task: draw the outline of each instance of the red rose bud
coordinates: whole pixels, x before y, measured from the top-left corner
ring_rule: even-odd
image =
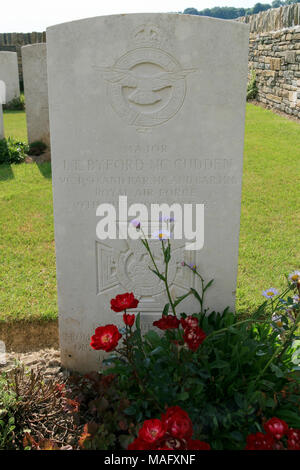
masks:
[[[173,329],[179,328],[180,322],[175,315],[163,315],[162,318],[157,321],[153,322],[153,325],[157,327],[162,330]]]
[[[273,450],[274,443],[275,443],[274,439],[271,435],[267,434],[264,434],[260,432],[255,433],[257,434],[251,434],[247,436],[247,444],[245,448],[245,450]]]
[[[100,327],[96,328],[95,333],[91,338],[91,342],[90,344],[93,349],[98,350],[103,350],[107,352],[114,350],[117,345],[119,340],[123,336],[119,332],[117,327],[114,325],[107,325]]]
[[[128,314],[124,313],[123,316],[123,320],[125,324],[126,325],[132,327],[135,321],[135,315],[133,314]]]
[[[287,439],[288,450],[300,450],[300,429],[296,429],[290,428],[287,433],[288,441]]]
[[[270,419],[264,424],[264,428],[267,433],[271,435],[276,439],[278,440],[282,438],[288,431],[288,426],[286,422],[276,417],[274,417]]]
[[[184,330],[184,334],[183,336],[184,340],[187,345],[192,351],[196,351],[200,345],[205,340],[206,336],[205,332],[201,329],[201,328],[198,327],[194,328],[187,328]]]
[[[139,439],[140,439],[148,443],[152,444],[162,438],[166,431],[164,423],[161,420],[157,419],[152,419],[144,421],[143,425],[139,432]]]
[[[111,305],[111,309],[116,312],[120,312],[125,310],[130,309],[136,308],[139,302],[134,296],[133,293],[124,293],[126,294],[121,294],[116,296],[115,298],[110,301]]]
[[[178,406],[174,406],[167,409],[166,413],[162,415],[162,421],[166,427],[168,433],[175,438],[180,439],[188,439],[192,437],[193,432],[193,428],[191,420],[187,412],[183,410]]]
[[[194,440],[190,439],[187,443],[187,449],[190,450],[211,450],[211,448],[209,444],[205,442],[198,440]]]
[[[197,318],[190,316],[186,318],[181,318],[180,322],[183,328],[194,328],[199,327],[199,323]]]

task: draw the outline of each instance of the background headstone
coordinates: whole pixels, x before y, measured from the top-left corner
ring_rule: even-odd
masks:
[[[17,56],[16,52],[12,52],[0,51],[0,80],[4,81],[6,85],[6,103],[9,103],[12,99],[17,98],[20,96],[19,76],[18,71],[18,65]]]
[[[96,239],[96,208],[101,203],[118,204],[119,195],[127,195],[129,203],[196,203],[205,205],[205,233],[204,248],[199,252],[186,252],[180,244],[174,245],[170,273],[172,295],[180,295],[196,282],[191,271],[181,266],[182,259],[197,264],[206,281],[215,278],[214,287],[207,292],[207,306],[220,311],[229,306],[234,309],[237,270],[247,69],[248,27],[241,23],[194,16],[171,14],[136,14],[92,18],[51,27],[47,31],[48,76],[57,267],[60,337],[62,363],[69,368],[85,371],[99,367],[100,352],[93,351],[88,344],[96,326],[112,323],[122,324],[122,316],[110,311],[110,301],[116,294],[133,291],[140,301],[142,328],[147,331],[167,300],[161,282],[147,269],[150,263],[140,243],[127,240],[104,242]],[[195,300],[189,297],[181,307],[188,314],[200,310]]]
[[[4,132],[3,115],[3,111],[2,104],[0,101],[0,139],[3,139],[4,137]]]
[[[5,104],[6,100],[6,86],[4,81],[2,80],[0,80],[0,139],[3,139],[4,137],[4,132],[3,113],[3,109],[2,105]]]
[[[29,144],[35,141],[44,141],[48,146],[50,142],[49,127],[48,87],[47,80],[47,49],[45,43],[38,43],[38,44],[23,46],[21,50],[22,52],[22,57],[24,84],[24,88],[26,107],[26,113],[28,140]]]

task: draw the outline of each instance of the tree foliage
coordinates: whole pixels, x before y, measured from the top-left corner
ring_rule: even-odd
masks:
[[[235,19],[242,16],[245,16],[259,13],[261,11],[265,11],[272,8],[277,8],[281,6],[290,5],[297,2],[299,0],[273,0],[272,4],[266,3],[257,3],[251,8],[222,7],[217,6],[212,8],[207,8],[199,11],[195,8],[188,8],[183,11],[184,15],[185,14],[214,17],[224,19]]]

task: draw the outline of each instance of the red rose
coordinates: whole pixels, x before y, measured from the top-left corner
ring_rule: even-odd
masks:
[[[103,350],[109,352],[113,350],[117,346],[119,339],[123,336],[119,332],[117,327],[114,325],[109,324],[109,325],[104,326],[96,328],[95,333],[91,338],[91,342],[90,344],[93,349],[98,350]]]
[[[264,424],[264,428],[267,433],[272,435],[274,438],[278,440],[282,438],[288,431],[288,426],[286,422],[276,417],[274,417],[270,419]]]
[[[288,449],[291,450],[300,450],[300,429],[296,429],[290,428],[288,431],[287,435],[288,439],[287,441]]]
[[[209,444],[205,442],[198,440],[194,440],[190,439],[187,443],[187,449],[190,450],[211,450],[211,448]]]
[[[197,328],[186,328],[184,331],[184,337],[183,335],[184,340],[187,345],[192,351],[196,351],[201,343],[205,340],[206,336],[205,332],[199,327],[195,327]]]
[[[139,438],[144,441],[148,443],[152,444],[162,438],[165,433],[166,429],[164,424],[161,420],[157,419],[152,419],[148,420],[145,420],[142,427],[139,432]]]
[[[136,438],[130,445],[129,443],[128,450],[149,450],[151,449],[151,445],[148,443],[139,438]]]
[[[135,315],[133,314],[128,314],[124,313],[123,316],[123,320],[125,324],[126,325],[132,327],[134,323],[135,319]]]
[[[116,312],[120,312],[129,309],[136,308],[139,302],[134,296],[133,293],[124,293],[126,294],[117,295],[116,298],[112,299],[111,302],[111,309]]]
[[[192,437],[193,431],[192,423],[187,413],[178,406],[174,406],[167,409],[166,413],[162,416],[162,420],[166,427],[168,432],[175,438],[182,439],[188,439]]]
[[[162,318],[157,321],[153,322],[153,326],[155,326],[161,329],[161,330],[174,329],[178,328],[180,324],[180,322],[175,315],[163,315]]]
[[[181,318],[180,322],[182,326],[184,329],[189,328],[194,328],[199,327],[199,323],[197,318],[190,316],[186,318]]]
[[[268,434],[264,434],[260,432],[255,433],[257,434],[251,434],[247,436],[247,444],[245,448],[245,450],[272,450],[275,442],[272,436]]]

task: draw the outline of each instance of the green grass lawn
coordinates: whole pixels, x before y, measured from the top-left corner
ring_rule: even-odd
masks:
[[[22,141],[27,141],[27,133],[26,120],[26,116],[24,111],[4,111],[4,121],[5,137],[13,137]]]
[[[237,296],[237,311],[241,314],[248,314],[263,301],[260,291],[271,286],[279,288],[285,286],[284,274],[300,268],[300,125],[249,103],[247,109],[240,243],[239,270]],[[0,167],[0,260],[1,264],[0,281],[0,321],[6,319],[54,319],[57,314],[55,268],[55,261],[50,164],[45,163],[38,166],[34,164],[26,164]],[[25,139],[25,116],[23,112],[5,113],[6,134]]]

